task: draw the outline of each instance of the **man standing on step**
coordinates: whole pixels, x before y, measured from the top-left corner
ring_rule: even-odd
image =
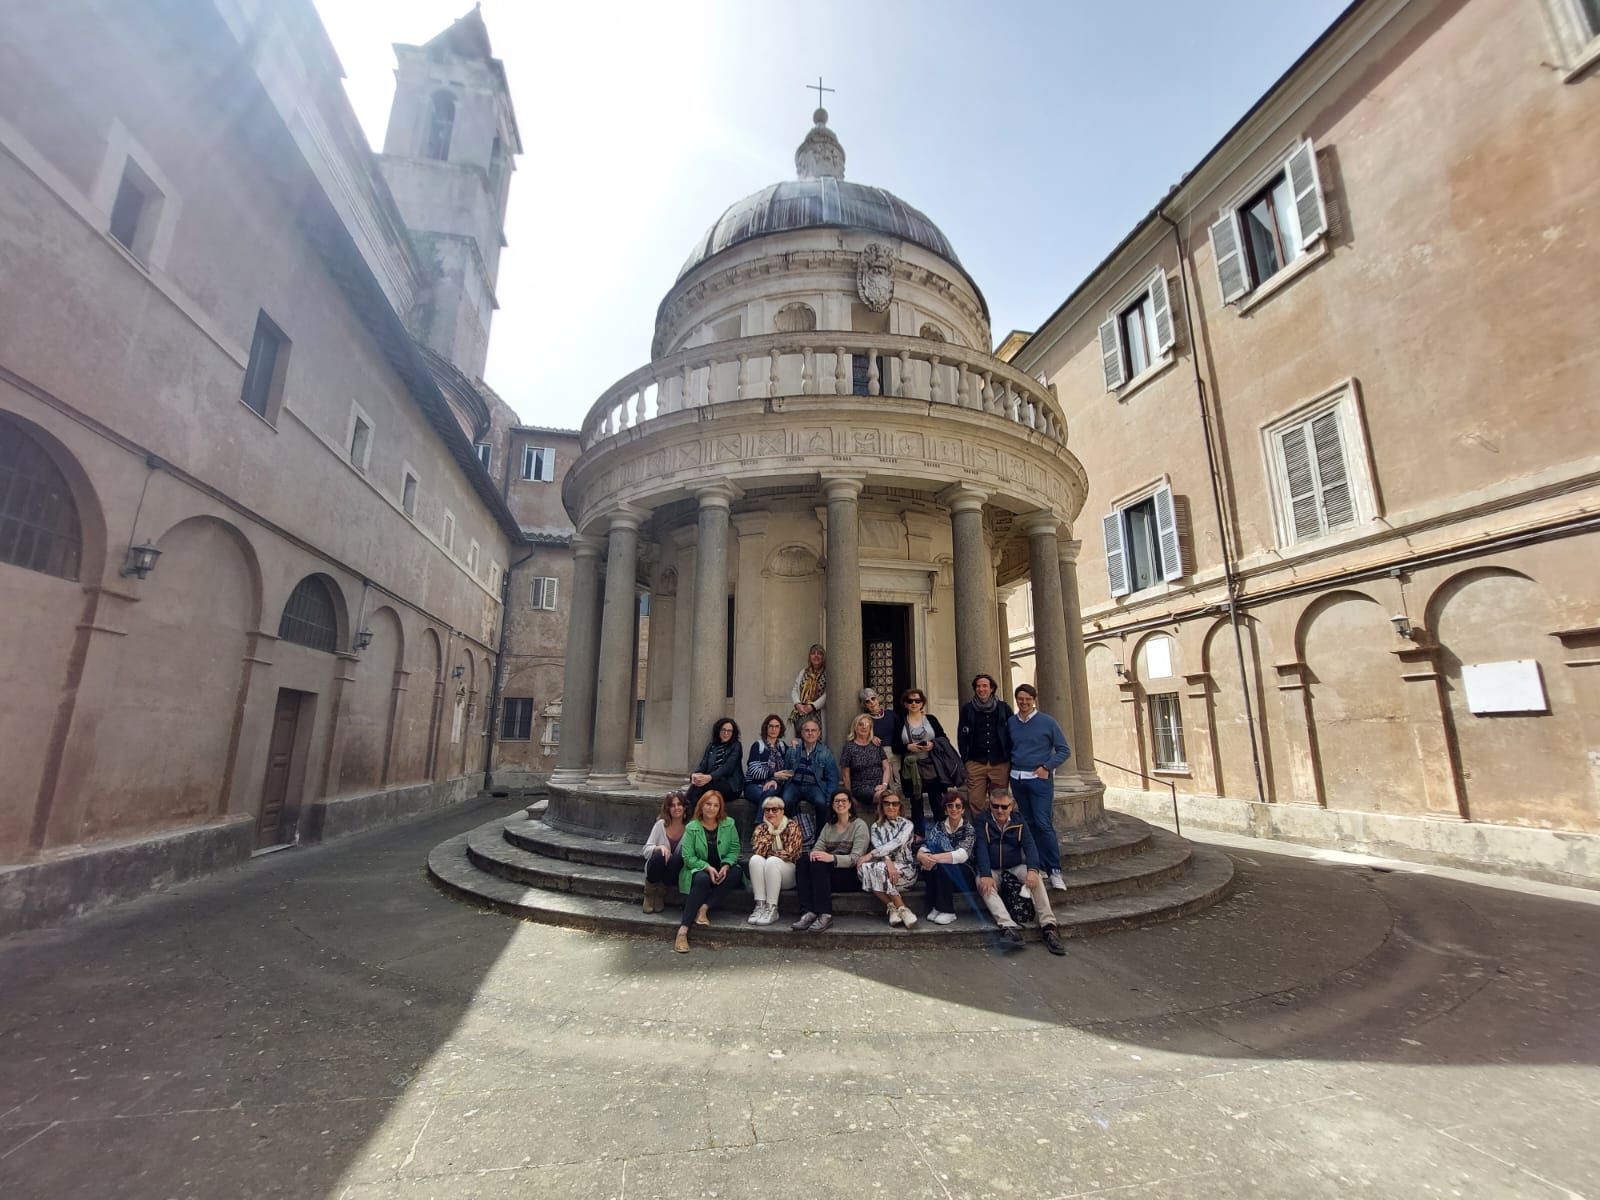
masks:
[[[1071,750],[1055,718],[1037,709],[1037,688],[1024,682],[1015,689],[1016,711],[1007,722],[1010,745],[1010,779],[1020,816],[1027,822],[1051,888],[1064,891],[1059,844],[1053,823],[1054,772],[1068,759]]]
[[[1010,755],[1008,723],[1013,714],[1010,705],[996,695],[997,686],[993,676],[979,673],[972,681],[973,697],[960,710],[958,728],[958,748],[964,763],[967,807],[975,817],[987,811],[991,791],[1006,788]]]

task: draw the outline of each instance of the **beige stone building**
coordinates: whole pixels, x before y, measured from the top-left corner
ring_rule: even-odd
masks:
[[[1191,822],[1312,842],[1589,882],[1600,878],[1600,420],[1600,354],[1591,316],[1600,298],[1600,155],[1600,12],[1582,0],[1368,0],[1349,9],[1023,344],[1008,344],[1010,362],[1054,387],[1090,481],[1086,507],[1061,551],[1079,562],[1094,746],[1119,804],[1163,810],[1172,784]],[[1027,595],[1013,598],[1013,660],[1032,671]]]
[[[373,156],[340,87],[340,67],[308,0],[245,6],[200,0],[156,7],[87,1],[8,8],[0,54],[0,701],[0,930],[26,926],[291,842],[340,832],[470,796],[482,780],[504,584],[522,528],[472,446],[491,431],[492,397],[480,384],[511,164],[520,147],[506,82],[475,12],[423,47],[401,47],[396,101],[383,155]]]

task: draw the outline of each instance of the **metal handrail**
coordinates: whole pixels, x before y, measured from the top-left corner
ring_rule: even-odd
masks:
[[[1139,776],[1147,791],[1150,780],[1149,773],[1141,769],[1131,768],[1096,757],[1093,761],[1098,764]],[[1155,781],[1168,787],[1171,798],[1175,832],[1181,837],[1181,827],[1175,786],[1172,782],[1165,780]]]

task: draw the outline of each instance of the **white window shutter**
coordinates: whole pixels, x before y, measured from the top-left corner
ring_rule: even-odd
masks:
[[[545,607],[544,598],[544,589],[545,579],[541,577],[536,577],[531,580],[531,606],[535,609],[541,609]]]
[[[553,577],[546,577],[545,582],[543,607],[548,610],[554,610],[557,606],[557,599],[558,579]]]
[[[1124,369],[1118,317],[1114,315],[1099,326],[1099,337],[1106,391],[1113,392],[1124,383]]]
[[[544,448],[541,453],[540,460],[540,480],[547,482],[555,481],[555,453],[553,448]]]
[[[1291,540],[1296,541],[1317,537],[1322,531],[1316,488],[1315,474],[1305,425],[1297,425],[1279,432],[1278,439],[1283,467]]]
[[[1287,168],[1303,245],[1309,246],[1327,231],[1327,216],[1319,179],[1314,147],[1308,138],[1288,158]]]
[[[1221,295],[1224,302],[1228,303],[1244,295],[1249,289],[1249,280],[1246,269],[1240,232],[1236,213],[1230,210],[1211,226],[1210,233]]]
[[[1120,511],[1114,511],[1102,519],[1106,554],[1106,563],[1110,593],[1114,597],[1126,596],[1130,590],[1123,534],[1122,517]]]
[[[1160,552],[1162,578],[1167,581],[1183,575],[1183,566],[1177,518],[1171,487],[1163,486],[1155,491],[1153,497],[1158,547]]]
[[[1165,270],[1158,270],[1151,283],[1150,293],[1152,300],[1154,332],[1154,354],[1158,356],[1173,348],[1175,340],[1174,325],[1167,279]]]
[[[1325,529],[1332,530],[1354,523],[1356,512],[1343,449],[1337,411],[1328,411],[1312,419],[1310,431],[1318,478],[1320,504]]]

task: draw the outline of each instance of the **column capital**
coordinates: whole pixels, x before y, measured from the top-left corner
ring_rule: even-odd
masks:
[[[700,508],[730,508],[732,501],[743,495],[743,490],[735,483],[725,480],[713,480],[694,486],[693,493]]]
[[[1059,537],[1062,525],[1060,518],[1054,513],[1048,510],[1040,510],[1033,513],[1023,515],[1020,520],[1025,533],[1030,539],[1047,534],[1053,537]]]
[[[971,511],[980,511],[990,495],[989,491],[964,483],[952,484],[937,494],[936,500],[950,509],[952,513]]]
[[[637,530],[648,515],[647,511],[623,502],[601,514],[600,520],[604,522],[608,533],[619,528]]]
[[[1076,566],[1083,541],[1066,536],[1058,539],[1058,552],[1060,560],[1064,563]]]
[[[858,498],[865,486],[865,475],[861,473],[833,472],[823,472],[820,476],[822,489],[827,500],[844,499],[854,500]]]
[[[571,543],[575,559],[596,558],[603,552],[604,543],[602,538],[590,535],[576,535]]]

